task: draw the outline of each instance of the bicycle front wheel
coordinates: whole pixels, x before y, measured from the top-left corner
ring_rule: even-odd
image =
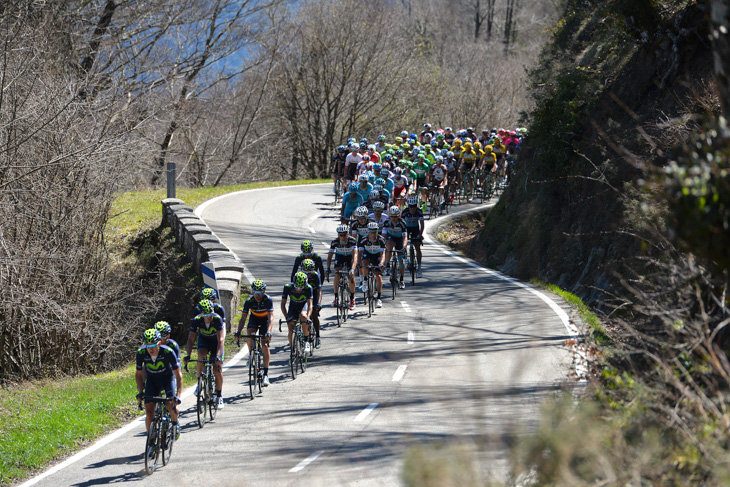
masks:
[[[305,346],[304,344],[306,339],[303,335],[299,335],[299,352],[298,361],[301,372],[303,373],[306,371],[307,361],[307,355],[305,351]]]
[[[299,348],[299,342],[295,332],[292,337],[292,340],[290,352],[290,367],[293,381],[296,377],[298,372],[298,366],[297,362],[299,354],[298,346]]]
[[[204,375],[200,374],[202,375],[198,379],[198,393],[196,397],[196,404],[198,423],[200,428],[203,428],[206,422],[207,418],[207,403],[206,399],[207,389],[207,381]]]
[[[391,271],[390,282],[392,290],[392,299],[394,300],[396,296],[398,284],[398,266],[395,260],[391,262]]]
[[[145,462],[145,474],[150,475],[154,472],[159,456],[159,444],[158,440],[159,432],[159,422],[154,419],[150,426],[146,441],[144,454]]]
[[[411,245],[409,249],[409,264],[410,272],[412,280],[412,285],[415,285],[416,269],[417,266],[415,253],[413,245]]]
[[[174,438],[172,425],[168,420],[162,422],[160,438],[162,439],[161,452],[162,462],[163,466],[168,464],[170,460]]]
[[[257,363],[257,354],[251,351],[249,359],[249,382],[250,398],[252,401],[255,397],[256,387],[258,378]]]
[[[207,396],[208,398],[208,402],[209,416],[211,421],[214,420],[218,409],[218,399],[216,396],[214,388],[215,388],[215,381],[213,376],[208,376],[208,392]]]

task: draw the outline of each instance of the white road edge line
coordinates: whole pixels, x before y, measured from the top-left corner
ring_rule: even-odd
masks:
[[[411,312],[410,306],[408,305],[406,301],[400,301],[401,305],[406,312]]]
[[[373,403],[369,405],[353,420],[356,422],[360,422],[364,420],[378,405],[378,403]]]
[[[413,343],[415,339],[415,332],[413,331],[409,331],[408,334],[408,345],[413,344]]]
[[[396,371],[393,376],[392,381],[400,381],[404,376],[405,372],[407,368],[407,365],[400,365]]]
[[[288,471],[291,473],[299,472],[315,460],[324,453],[324,450],[320,450],[315,452]]]
[[[314,228],[310,227],[309,229],[310,231],[313,235],[316,234],[316,230]]]

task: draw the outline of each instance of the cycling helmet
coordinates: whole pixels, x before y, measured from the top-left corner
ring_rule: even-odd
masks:
[[[418,202],[416,197],[415,196],[411,196],[409,197],[408,197],[406,202],[408,206],[413,206],[417,205]]]
[[[398,167],[397,167],[392,171],[397,175],[401,175],[402,173],[402,168]]]
[[[444,158],[440,154],[436,156],[435,159],[438,162],[442,162]]]
[[[155,330],[156,330],[160,333],[161,337],[162,335],[167,336],[171,335],[172,330],[170,324],[166,321],[159,321],[155,323]]]
[[[202,290],[200,295],[200,299],[207,299],[212,301],[217,300],[219,296],[217,291],[213,288],[207,287]]]
[[[365,149],[367,148],[367,144],[363,142],[360,142],[359,147],[359,149]]]
[[[253,281],[252,286],[251,286],[253,291],[259,292],[263,292],[265,291],[267,286],[265,282],[263,280],[257,279]]]
[[[161,336],[159,332],[155,329],[146,329],[143,335],[144,339],[144,341],[148,344],[159,343],[161,340]]]
[[[374,202],[373,202],[372,206],[374,211],[383,211],[385,207],[385,203],[379,200]]]
[[[299,289],[303,289],[307,282],[307,277],[305,273],[300,271],[295,274],[294,281],[294,286]]]
[[[356,209],[355,213],[357,218],[362,218],[367,217],[368,213],[368,209],[364,206],[361,206]]]
[[[384,181],[386,180],[381,177],[375,180],[374,184],[384,186],[386,182]]]
[[[446,132],[452,132],[453,128],[452,130],[452,127],[447,126],[445,129]]]
[[[358,186],[357,182],[354,182],[354,181],[350,183],[349,190],[351,192],[356,192],[358,188]]]
[[[363,161],[370,161],[370,155],[366,153],[362,155]]]
[[[489,133],[490,132],[486,129],[485,129],[480,132],[484,135],[488,135]]]
[[[396,156],[401,157],[403,157],[404,153],[405,152],[401,149],[398,149],[396,152]]]
[[[444,140],[445,138],[443,134],[438,134],[436,137],[438,141]]]
[[[410,135],[409,133],[409,139],[410,139],[414,141],[418,140],[417,139],[417,135],[415,133],[411,133]]]
[[[340,224],[337,228],[337,232],[338,234],[342,234],[345,233],[345,234],[349,233],[349,226],[346,224]]]
[[[449,150],[445,148],[441,150],[441,154],[444,158],[445,157],[447,156],[449,151],[447,151]]]
[[[374,171],[378,171],[382,170],[382,164],[378,162],[377,162],[373,164],[373,169]]]
[[[448,151],[447,156],[449,158],[453,158],[454,156],[454,152],[450,151]]]
[[[400,214],[400,209],[398,206],[394,205],[395,206],[391,206],[388,211],[389,216],[399,216]]]
[[[370,222],[367,227],[369,232],[377,232],[379,229],[378,223],[376,222]]]
[[[303,253],[311,253],[313,250],[313,243],[309,240],[304,240],[301,244],[300,248]]]
[[[484,151],[488,153],[493,151],[493,146],[491,145],[486,145],[484,149],[486,150]]]
[[[365,173],[363,173],[359,175],[358,180],[360,182],[367,182],[368,180],[368,175]]]
[[[407,131],[402,131],[400,134],[402,138],[408,138],[409,134]]]
[[[459,140],[458,138],[454,140],[453,144],[454,146],[458,146],[461,145],[462,142],[460,138]]]
[[[416,147],[411,151],[412,155],[417,155],[419,154],[421,149],[417,147]]]
[[[313,260],[311,259],[305,259],[302,263],[302,267],[303,271],[307,272],[311,272],[315,270],[315,264]]]
[[[430,123],[426,123],[422,126],[424,126],[424,129],[429,130],[430,130],[432,126],[431,125]]]
[[[379,198],[379,191],[378,191],[374,189],[374,190],[369,193],[369,199],[374,200],[378,198]]]
[[[386,140],[386,136],[382,134],[378,136],[377,140],[380,141],[384,141]]]
[[[402,143],[403,139],[400,137],[396,137],[395,140],[396,143]]]
[[[381,192],[379,191],[383,191],[383,185],[379,184],[375,184],[374,187],[374,191]]]
[[[373,173],[369,172],[368,175],[368,182],[373,183],[375,179],[375,175]]]
[[[389,154],[385,154],[383,159],[386,161],[391,161],[392,159],[392,155],[388,153]]]
[[[356,142],[356,139],[354,137],[350,137],[347,142],[349,143],[347,144],[352,144]]]
[[[364,137],[361,140],[361,145],[363,142],[366,146],[368,143],[368,139]]]
[[[341,144],[338,148],[338,152],[346,152],[347,150],[346,146],[342,145]]]
[[[473,127],[469,127],[465,130],[467,130],[467,132],[473,132],[474,130],[474,128]]]
[[[358,147],[357,145],[353,143],[354,144],[350,144],[349,149],[350,151],[354,151],[354,152],[358,151]]]
[[[410,149],[411,145],[407,143],[406,143],[402,144],[402,146],[403,150],[407,150]]]
[[[481,147],[481,142],[477,141],[474,142],[474,147],[479,148]]]
[[[371,144],[369,145],[368,146],[368,151],[373,152],[374,152],[376,148],[375,145]]]
[[[468,139],[465,143],[464,141],[464,147],[469,148],[473,145],[472,144]]]
[[[390,172],[388,169],[384,168],[381,171],[381,178],[387,179],[390,173]]]
[[[199,306],[202,314],[208,314],[213,313],[213,304],[210,300],[204,299],[199,302]]]

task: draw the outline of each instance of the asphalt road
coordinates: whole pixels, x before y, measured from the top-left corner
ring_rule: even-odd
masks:
[[[507,445],[518,435],[536,428],[541,400],[564,383],[573,384],[572,353],[563,343],[572,336],[566,321],[567,305],[517,282],[477,269],[431,242],[424,246],[424,276],[391,300],[387,283],[384,287],[384,306],[370,318],[361,302],[344,327],[336,328],[331,284],[325,286],[322,314],[322,348],[316,351],[307,371],[292,381],[289,371],[286,333],[275,330],[272,346],[271,384],[256,400],[250,400],[244,359],[226,369],[223,390],[226,403],[214,422],[198,429],[191,394],[183,400],[182,435],[175,447],[171,464],[149,477],[142,476],[144,429],[138,422],[52,474],[33,481],[36,485],[92,486],[127,481],[176,486],[199,485],[342,485],[357,486],[400,485],[406,450],[415,445],[458,445],[458,454],[477,474],[482,485],[488,479],[505,475]],[[289,278],[301,241],[309,238],[324,258],[337,223],[329,184],[241,192],[211,201],[200,215],[220,238],[244,261],[249,275],[265,280],[275,304],[277,324],[282,288]]]

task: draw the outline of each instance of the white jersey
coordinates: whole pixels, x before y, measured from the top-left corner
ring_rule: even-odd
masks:
[[[369,214],[368,218],[372,220],[377,222],[380,229],[382,229],[386,221],[388,221],[388,217],[385,211],[384,213],[381,213],[380,220],[376,219],[375,214],[373,213]]]
[[[353,154],[354,153],[350,153],[346,156],[345,163],[345,167],[349,167],[350,164],[354,164],[356,166],[363,161],[362,157],[359,153]]]
[[[440,182],[444,180],[446,176],[446,168],[442,165],[438,165],[433,168],[433,176],[436,181]]]

